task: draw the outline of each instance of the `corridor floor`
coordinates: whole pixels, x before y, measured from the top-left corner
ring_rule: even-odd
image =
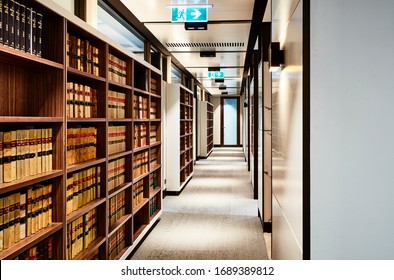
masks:
[[[233,148],[216,148],[208,159],[197,161],[192,179],[179,196],[166,196],[163,202],[163,213],[160,221],[130,259],[149,260],[191,260],[229,260],[252,259],[256,260],[267,259],[267,255],[263,232],[257,213],[257,202],[253,198],[253,194],[245,161],[241,149]]]

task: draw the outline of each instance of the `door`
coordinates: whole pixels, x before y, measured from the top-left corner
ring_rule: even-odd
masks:
[[[221,141],[223,146],[239,146],[239,98],[237,97],[235,98],[222,98],[222,134]]]

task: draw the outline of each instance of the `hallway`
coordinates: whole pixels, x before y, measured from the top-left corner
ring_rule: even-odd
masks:
[[[144,260],[159,259],[167,260],[172,259],[186,260],[191,259],[199,260],[206,259],[210,260],[253,259],[267,259],[266,247],[261,224],[257,214],[257,201],[252,199],[253,195],[248,173],[242,150],[238,148],[216,148],[207,160],[198,160],[193,177],[180,196],[167,196],[163,202],[163,213],[160,221],[130,259],[140,259]]]

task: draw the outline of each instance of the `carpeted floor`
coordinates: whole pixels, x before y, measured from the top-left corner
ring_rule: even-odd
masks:
[[[257,202],[252,199],[253,195],[246,164],[241,149],[231,148],[219,148],[214,150],[209,159],[197,161],[193,178],[185,188],[180,196],[167,196],[163,202],[163,214],[160,221],[133,255],[131,259],[149,260],[153,259],[168,260],[186,260],[190,259],[199,260],[209,260],[268,259],[267,255],[262,227],[257,216]]]

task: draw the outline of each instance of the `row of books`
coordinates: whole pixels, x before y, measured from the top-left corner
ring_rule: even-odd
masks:
[[[110,90],[108,92],[108,117],[113,119],[118,118],[125,118],[126,99],[126,95],[127,94]]]
[[[159,176],[158,172],[153,172],[155,173],[150,174],[150,187],[151,191],[153,191],[160,186],[159,183]]]
[[[32,8],[13,0],[2,0],[0,3],[0,45],[4,45],[15,49],[41,57],[42,55],[42,39],[43,15]]]
[[[150,129],[150,142],[151,144],[156,142],[159,141],[157,135],[158,126],[154,125],[151,124]]]
[[[97,90],[89,86],[71,82],[67,82],[67,91],[66,93],[67,97],[66,114],[67,118],[93,118],[97,117]]]
[[[188,107],[181,107],[180,113],[180,117],[181,119],[185,119],[187,120],[192,118],[192,108]]]
[[[52,170],[52,129],[50,128],[37,129],[32,128],[1,132],[0,133],[0,183],[7,183],[22,179],[26,177],[35,175]]]
[[[149,118],[148,113],[148,98],[146,97],[134,95],[133,98],[133,118],[136,119],[147,119]]]
[[[109,218],[109,226],[111,226],[115,224],[121,217],[125,215],[126,211],[125,201],[126,199],[124,190],[113,197],[109,199],[109,206],[108,210]]]
[[[73,128],[67,128],[67,165],[75,164],[87,161],[96,158],[97,133],[97,129],[94,127],[77,127]]]
[[[148,145],[147,138],[147,124],[143,123],[141,124],[135,124],[134,127],[134,148],[143,147],[147,145]]]
[[[154,147],[156,148],[152,148],[150,152],[150,164],[152,170],[156,165],[160,164],[159,163],[159,152],[160,148]]]
[[[153,197],[150,201],[150,205],[149,216],[152,217],[159,209],[159,198],[157,195]]]
[[[89,246],[92,241],[96,239],[97,235],[97,212],[96,208],[91,210],[85,214],[67,225],[67,259],[70,260],[75,258],[78,254]]]
[[[121,252],[126,246],[126,239],[125,241],[126,230],[125,225],[122,225],[117,231],[108,238],[108,256],[109,260],[114,260]]]
[[[37,184],[37,185],[24,189],[20,191],[4,195],[0,197],[0,251],[4,250],[8,248],[21,240],[34,234],[40,230],[49,226],[52,222],[52,184],[43,185]]]
[[[101,181],[100,174],[101,170],[100,166],[96,166],[74,173],[68,174],[67,179],[66,202],[66,215],[67,215],[89,203],[94,200],[100,197],[101,191]]]
[[[120,126],[110,125],[108,128],[108,144],[109,154],[113,154],[121,152],[126,151],[126,126]]]
[[[87,73],[99,76],[99,50],[96,46],[92,45],[90,41],[86,39],[80,38],[72,34],[67,33],[66,38],[67,42],[66,46],[67,60],[66,62],[68,66]]]
[[[108,77],[110,81],[112,81],[123,84],[126,84],[126,77],[127,71],[126,62],[111,54],[109,54],[109,58]]]
[[[193,132],[193,126],[192,122],[181,122],[180,129],[180,133],[181,135],[190,134]]]
[[[149,155],[147,150],[146,152],[142,152],[134,155],[133,175],[133,178],[136,178],[148,172],[149,172],[149,163],[148,165]]]
[[[151,93],[156,94],[157,94],[159,89],[158,84],[158,80],[152,77],[151,78],[150,82],[151,81],[150,85],[151,83],[151,87],[150,89]]]
[[[192,101],[191,94],[187,93],[182,93],[181,96],[181,102],[187,105],[192,105],[191,102]]]
[[[119,158],[121,159],[114,160],[109,162],[108,167],[108,191],[110,191],[114,189],[124,183],[125,183],[125,176],[126,162],[125,158]]]
[[[151,101],[150,106],[150,119],[156,119],[158,118],[157,109],[157,103],[155,101]]]
[[[144,197],[144,180],[140,180],[140,181],[133,185],[133,208],[134,208],[142,202]]]
[[[14,260],[52,260],[54,259],[53,254],[53,238],[54,237],[50,236],[31,248],[17,256]]]

